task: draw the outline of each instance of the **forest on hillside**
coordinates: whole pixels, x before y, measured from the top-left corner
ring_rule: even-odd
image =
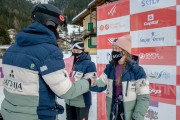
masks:
[[[10,40],[8,36],[7,30],[11,29],[15,29],[17,32],[23,28],[27,26],[32,22],[31,17],[31,12],[32,8],[36,3],[32,4],[31,0],[0,0],[0,44],[9,44]],[[87,7],[87,5],[93,0],[49,0],[49,3],[54,5],[58,7],[63,12],[66,17],[67,15],[67,23],[71,23],[72,19],[83,10]]]
[[[30,1],[24,0],[0,0],[0,26],[2,26],[6,28],[7,29],[14,29],[19,30],[25,27],[31,23],[31,11],[34,4]],[[63,11],[64,15],[67,16],[68,23],[72,23],[71,22],[73,18],[74,17],[84,9],[86,8],[89,2],[91,2],[91,0],[50,0],[49,3],[52,4],[53,4]]]

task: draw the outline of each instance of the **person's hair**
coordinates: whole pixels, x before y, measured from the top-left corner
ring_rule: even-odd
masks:
[[[126,56],[124,64],[123,62],[122,74],[124,72],[128,61],[130,61],[131,63],[132,59],[132,55],[130,54],[126,51],[122,49],[122,51]],[[120,78],[115,81],[116,82],[115,85],[118,86],[121,84],[122,79],[122,75],[121,74]],[[118,64],[118,63],[117,62],[117,64]]]

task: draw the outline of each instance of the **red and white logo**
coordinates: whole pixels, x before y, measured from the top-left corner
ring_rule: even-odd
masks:
[[[101,35],[112,34],[116,33],[129,32],[130,30],[130,21],[129,23],[130,19],[130,16],[129,15],[127,16],[119,17],[105,20],[99,21],[97,21],[97,28],[101,28],[102,24],[104,27],[104,29],[97,29],[97,35]]]
[[[108,15],[109,15],[113,16],[116,12],[116,3],[108,13]]]
[[[156,84],[150,83],[150,85],[151,95],[150,93],[151,99],[152,101],[156,101],[170,104],[174,104],[175,106],[176,102],[176,86],[172,85],[158,84]]]
[[[129,35],[131,33],[127,32],[123,32],[125,33],[110,34],[105,35],[101,35],[97,36],[97,48],[100,49],[112,49],[112,44],[113,40],[117,38],[125,35]]]
[[[139,56],[140,59],[146,59],[155,60],[153,59],[158,60],[163,60],[164,58],[164,56],[162,56],[158,53],[154,52],[151,52],[147,53],[140,53]]]
[[[144,30],[156,28],[160,28],[170,26],[175,26],[176,24],[176,7],[174,6],[172,7],[161,9],[145,12],[140,13],[131,15],[131,31],[140,30]]]
[[[97,21],[99,21],[113,18],[120,17],[127,15],[129,15],[129,10],[130,12],[129,5],[129,0],[119,0],[121,1],[113,2],[109,4],[104,5],[97,8]]]
[[[140,60],[139,61],[140,64],[145,65],[176,65],[176,46],[172,47],[156,47],[140,48],[132,48],[132,50],[131,50],[133,54],[138,55],[139,55]]]
[[[148,14],[148,21],[150,21],[154,20],[154,14],[150,14],[149,16]]]
[[[147,18],[148,22],[144,22],[144,25],[146,26],[150,25],[149,26],[154,24],[158,24],[158,21],[160,20],[155,20],[154,22],[154,14],[151,14],[147,16]]]
[[[163,91],[160,90],[152,89],[148,89],[150,90],[150,94],[154,96],[161,96],[161,92]]]
[[[101,25],[100,27],[100,31],[104,30],[104,25]]]
[[[105,30],[108,30],[109,28],[109,24],[106,24],[105,26]]]

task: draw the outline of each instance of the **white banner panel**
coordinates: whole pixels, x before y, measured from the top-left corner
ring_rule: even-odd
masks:
[[[177,53],[176,58],[177,56],[176,61],[178,66],[180,66],[180,46],[177,46],[176,50],[177,49],[176,55]]]
[[[143,12],[157,9],[162,8],[173,6],[177,5],[176,4],[176,0],[130,0],[130,14],[133,14]]]
[[[174,26],[170,27],[166,27],[153,29],[145,30],[134,31],[130,32],[132,39],[132,48],[146,47],[150,47],[165,46],[175,46],[176,44],[176,27]]]
[[[176,86],[176,105],[179,105],[180,107],[180,86]]]
[[[110,60],[111,56],[112,49],[103,49],[101,50],[97,50],[97,64],[108,64]]]
[[[167,104],[161,103],[157,103],[157,106],[150,106],[147,113],[145,117],[145,120],[176,120],[176,106],[174,105]]]
[[[176,85],[176,66],[170,66],[154,65],[142,65],[142,66],[144,69],[147,75],[147,79],[151,82],[149,83],[163,84],[172,85]]]
[[[180,5],[177,5],[176,12],[176,20],[177,18],[176,22],[177,20],[177,25],[180,25]]]
[[[129,32],[130,30],[130,21],[129,23],[130,19],[130,17],[128,14],[127,16],[119,17],[105,20],[99,21],[97,21],[97,35],[103,35],[116,33],[125,32]]]

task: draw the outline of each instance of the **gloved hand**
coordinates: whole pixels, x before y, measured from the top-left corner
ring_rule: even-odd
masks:
[[[92,78],[88,78],[89,85],[90,87],[94,84],[95,80]]]

